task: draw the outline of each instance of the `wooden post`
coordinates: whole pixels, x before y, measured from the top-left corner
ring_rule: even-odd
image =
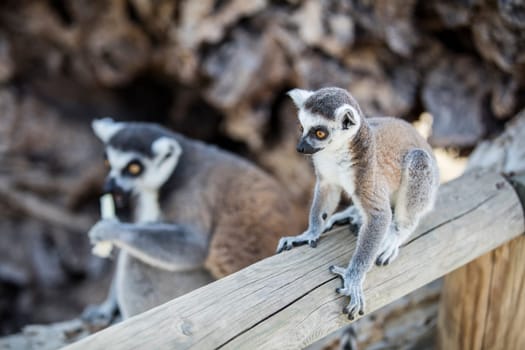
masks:
[[[345,227],[323,237],[316,248],[299,247],[263,260],[240,271],[70,345],[69,349],[300,349],[350,323],[341,312],[349,300],[335,293],[335,288],[341,285],[341,281],[328,272],[328,266],[347,264],[355,247],[355,237]],[[511,185],[498,173],[471,173],[445,185],[440,189],[435,211],[424,219],[408,243],[401,250],[399,258],[389,266],[370,269],[363,290],[367,301],[367,312],[371,312],[456,269],[522,234],[525,230],[525,224],[520,201]]]
[[[478,350],[499,349],[504,350],[525,349],[525,236],[521,236],[473,261],[445,277],[438,319],[438,348],[444,350],[457,350],[462,349]],[[525,175],[511,179],[523,204],[525,200]],[[495,229],[494,235],[501,234]]]

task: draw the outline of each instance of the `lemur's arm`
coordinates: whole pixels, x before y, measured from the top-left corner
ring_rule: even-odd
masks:
[[[342,191],[340,187],[318,180],[315,187],[313,202],[310,210],[309,221],[309,225],[307,230],[298,236],[284,237],[280,239],[277,249],[277,253],[282,251],[291,249],[295,245],[308,244],[312,247],[316,247],[317,243],[329,217],[333,214],[339,203]]]
[[[377,256],[380,245],[389,227],[391,220],[391,213],[390,208],[386,207],[384,210],[376,208],[365,214],[365,219],[358,236],[357,244],[353,255],[349,263],[348,272],[354,277],[356,282],[362,282],[367,272],[371,267]]]
[[[309,224],[307,232],[311,232],[317,235],[317,238],[321,234],[329,217],[333,214],[339,203],[341,196],[341,189],[337,186],[328,183],[324,183],[318,180],[314,190],[314,196],[309,216]]]
[[[361,316],[364,312],[365,304],[362,286],[366,274],[373,264],[377,256],[382,241],[390,225],[392,214],[387,201],[382,205],[370,205],[362,214],[363,222],[359,232],[356,248],[347,268],[333,266],[329,267],[331,272],[340,275],[343,279],[343,287],[336,290],[339,293],[350,297],[350,303],[344,308],[343,312],[348,314],[349,319],[354,319],[359,313]]]
[[[91,229],[89,236],[93,243],[104,241],[109,241],[120,248],[125,250],[133,256],[152,266],[169,271],[182,271],[195,269],[202,266],[207,256],[207,242],[204,235],[199,234],[197,230],[190,226],[164,223],[151,223],[135,224],[125,223],[109,220],[102,220]]]

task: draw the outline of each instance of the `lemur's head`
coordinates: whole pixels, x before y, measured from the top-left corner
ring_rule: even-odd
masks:
[[[174,170],[182,152],[181,147],[168,131],[156,125],[147,123],[116,122],[109,118],[93,120],[92,127],[95,133],[105,143],[105,162],[109,172],[104,187],[104,191],[113,194],[118,205],[123,206],[129,197],[146,191],[155,192],[166,182]]]
[[[297,151],[306,154],[313,154],[325,149],[338,148],[342,146],[356,134],[362,122],[362,113],[357,103],[349,93],[343,89],[334,87],[330,87],[314,91],[310,91],[298,89],[293,89],[287,93],[292,99],[299,110],[298,115],[302,131],[302,135],[297,146]]]

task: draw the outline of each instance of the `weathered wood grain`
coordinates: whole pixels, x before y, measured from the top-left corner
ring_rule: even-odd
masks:
[[[525,237],[521,236],[488,253],[446,276],[444,280],[443,290],[439,313],[438,323],[439,329],[437,342],[439,349],[449,350],[464,349],[480,350],[489,349],[525,349],[525,334],[521,326],[525,323]],[[512,180],[521,196],[522,202],[525,203],[525,175]],[[496,229],[492,234],[500,234],[500,230]]]
[[[438,348],[447,350],[464,349],[480,350],[485,349],[499,349],[503,350],[518,349],[525,349],[525,334],[521,326],[525,323],[525,237],[522,236],[488,253],[445,277],[445,280],[439,314]]]
[[[165,349],[241,349],[299,349],[350,322],[340,313],[347,300],[333,291],[342,283],[327,271],[330,264],[347,264],[355,245],[355,239],[345,227],[329,234],[321,240],[316,250],[307,247],[297,248],[264,260],[236,273],[71,345],[66,349],[123,349],[138,348]],[[390,266],[371,269],[364,284],[368,313],[442,276],[523,233],[525,225],[521,206],[514,190],[501,175],[493,173],[472,173],[443,186],[440,191],[435,211],[422,222],[413,237],[401,251],[399,258]]]

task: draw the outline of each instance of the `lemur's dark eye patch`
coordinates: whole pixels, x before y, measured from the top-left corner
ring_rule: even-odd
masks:
[[[110,167],[110,163],[109,161],[106,153],[104,153],[104,165],[107,169],[108,168]]]
[[[125,175],[135,177],[140,175],[143,171],[143,166],[141,162],[137,160],[131,160],[123,170],[123,175]]]

